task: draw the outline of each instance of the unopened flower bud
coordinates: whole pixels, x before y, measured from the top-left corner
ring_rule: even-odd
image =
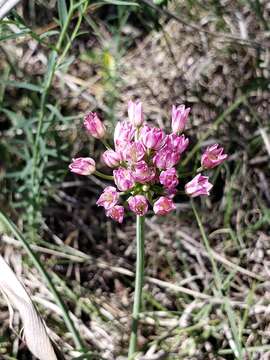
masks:
[[[184,130],[187,120],[190,110],[190,108],[185,108],[185,105],[181,105],[177,107],[174,105],[173,104],[172,111],[172,121],[171,126],[172,124],[172,129],[173,133],[177,134],[180,133]]]
[[[82,158],[76,158],[72,159],[72,163],[69,166],[70,171],[77,174],[82,175],[90,175],[94,173],[96,169],[95,164],[95,162],[92,158],[88,157],[84,157],[86,158],[80,157]]]
[[[130,101],[128,103],[128,114],[129,120],[134,127],[139,127],[143,124],[144,120],[143,112],[142,107],[142,103],[138,100],[134,101],[136,102]]]
[[[119,166],[119,165],[121,161],[121,155],[115,151],[113,150],[106,150],[102,155],[102,159],[105,164],[109,167],[111,168],[115,168],[115,167]]]
[[[100,139],[104,137],[105,135],[105,128],[103,124],[96,113],[92,112],[91,112],[87,114],[84,119],[84,125],[88,132],[94,137]]]

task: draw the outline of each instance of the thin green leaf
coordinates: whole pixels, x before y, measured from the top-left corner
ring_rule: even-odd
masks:
[[[118,5],[139,6],[139,4],[134,2],[125,1],[117,0],[104,0],[103,3],[113,4],[114,5]]]
[[[54,36],[59,34],[59,31],[55,30],[51,30],[46,32],[45,32],[39,36],[40,40],[46,39],[47,38],[51,36]]]
[[[223,289],[222,278],[219,269],[213,256],[212,250],[202,222],[193,200],[191,200],[191,203],[194,214],[204,243],[205,248],[208,254],[211,265],[213,269],[213,274],[216,287],[220,297],[223,298],[224,305],[225,311],[227,315],[230,328],[233,337],[233,341],[230,345],[237,359],[243,360],[243,350],[238,335],[238,330],[237,326],[236,317],[228,299],[226,296],[223,296]]]
[[[30,33],[30,31],[28,30],[24,30],[26,31],[23,31],[19,33],[8,34],[0,36],[0,41],[4,41],[12,39],[14,39],[25,36],[25,35]]]
[[[43,88],[41,86],[25,82],[13,81],[14,80],[9,80],[4,83],[8,86],[9,86],[17,88],[21,88],[37,92],[41,93],[43,90]]]
[[[57,107],[51,104],[48,104],[47,107],[56,118],[61,122],[66,123],[64,122],[69,122],[79,118],[83,116],[82,115],[64,116],[61,113],[57,108]]]
[[[53,74],[54,74],[55,66],[56,65],[57,53],[56,51],[52,51],[49,57],[48,65],[46,74],[45,79],[44,87],[46,90],[49,86],[51,82]]]
[[[66,21],[68,14],[66,2],[65,0],[58,0],[57,3],[59,17],[62,28],[63,26]]]
[[[89,0],[82,0],[80,1],[73,6],[74,11],[75,10],[85,3],[86,2]]]
[[[10,67],[9,66],[5,66],[3,72],[3,76],[1,80],[0,87],[0,102],[2,103],[3,101],[6,87],[6,83],[8,79],[10,71]]]

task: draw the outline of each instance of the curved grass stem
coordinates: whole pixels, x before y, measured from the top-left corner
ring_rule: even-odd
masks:
[[[133,359],[137,349],[137,337],[139,318],[140,313],[141,309],[142,295],[142,291],[144,275],[144,238],[145,216],[136,216],[136,244],[137,250],[136,257],[137,255],[136,264],[136,271],[135,288],[133,309],[131,329],[131,334],[130,338],[128,358],[129,360]]]
[[[63,301],[49,275],[39,259],[27,241],[17,228],[15,224],[9,219],[8,219],[4,213],[0,211],[0,225],[2,224],[4,228],[8,229],[8,231],[12,233],[22,244],[26,252],[31,259],[34,265],[40,273],[45,281],[53,296],[56,303],[62,312],[63,318],[68,329],[72,335],[75,345],[78,350],[84,350],[84,345],[76,328]]]

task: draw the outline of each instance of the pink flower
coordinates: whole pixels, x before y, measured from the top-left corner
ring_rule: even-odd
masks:
[[[142,142],[146,147],[147,148],[157,150],[163,145],[163,141],[165,136],[163,131],[161,129],[153,127],[153,128],[147,127],[149,126],[144,126],[141,131],[140,136]]]
[[[160,175],[159,180],[160,178],[160,183],[166,188],[170,188],[168,189],[174,188],[178,185],[179,181],[178,182],[178,177],[177,172],[175,168],[171,168],[161,172]]]
[[[103,192],[99,198],[96,203],[98,206],[102,206],[107,210],[112,207],[116,205],[119,199],[119,192],[117,192],[116,188],[111,186],[109,186],[105,188]]]
[[[113,168],[119,166],[119,165],[121,161],[121,155],[115,151],[113,150],[107,150],[102,154],[102,159],[103,161],[108,167]]]
[[[189,143],[189,139],[184,136],[185,135],[177,136],[176,134],[172,133],[166,137],[166,146],[170,149],[176,152],[183,153],[186,149]]]
[[[115,183],[120,191],[126,191],[133,187],[135,183],[132,173],[130,170],[121,167],[113,171],[113,174]]]
[[[135,163],[139,161],[144,157],[146,150],[144,146],[140,141],[129,143],[123,151],[123,155],[126,160],[132,163]]]
[[[160,150],[157,153],[154,157],[153,160],[154,164],[160,169],[166,169],[171,168],[177,164],[179,162],[180,158],[180,154],[176,152],[171,150],[167,147],[165,147]]]
[[[174,105],[173,104],[172,111],[172,122],[171,124],[173,133],[177,133],[176,134],[180,133],[184,130],[187,120],[190,110],[190,108],[185,109],[185,105],[181,105],[177,107]]]
[[[176,208],[175,205],[171,199],[166,197],[162,196],[154,203],[153,209],[156,215],[165,215],[172,211]]]
[[[210,169],[215,167],[224,162],[228,155],[227,154],[223,154],[224,149],[217,144],[214,144],[206,149],[201,158],[201,164],[203,168]]]
[[[117,144],[115,146],[115,151],[119,154],[121,161],[125,161],[127,160],[126,157],[128,152],[128,148],[131,143],[125,141],[117,140]]]
[[[123,222],[124,212],[124,207],[119,205],[116,205],[110,208],[106,211],[106,216],[109,217],[118,222],[121,223]]]
[[[105,135],[105,128],[103,124],[95,112],[91,112],[87,114],[84,119],[84,125],[88,132],[94,137],[100,139],[104,137]]]
[[[83,158],[83,157],[79,158],[76,158],[72,159],[72,163],[69,166],[70,171],[77,174],[84,175],[90,175],[94,173],[96,171],[95,162],[92,158],[88,157]]]
[[[148,166],[146,162],[142,160],[135,165],[133,174],[135,181],[143,184],[149,182],[154,179],[156,174],[155,173],[154,169]]]
[[[136,102],[130,101],[128,103],[128,114],[129,120],[134,127],[139,127],[143,124],[144,120],[143,112],[142,107],[142,103],[138,100],[134,101]]]
[[[211,190],[213,186],[212,184],[208,182],[208,177],[206,176],[202,176],[200,173],[196,176],[189,182],[185,185],[185,190],[186,194],[192,197],[200,196],[201,195],[209,195],[209,191]]]
[[[131,211],[133,211],[136,215],[143,216],[147,213],[148,209],[148,203],[146,198],[142,195],[136,195],[134,196],[133,196],[128,199],[128,203]]]
[[[126,147],[128,143],[130,143],[133,138],[135,133],[135,129],[131,123],[126,121],[122,121],[124,122],[118,122],[115,128],[114,135],[114,140],[116,151],[121,150],[122,150]]]

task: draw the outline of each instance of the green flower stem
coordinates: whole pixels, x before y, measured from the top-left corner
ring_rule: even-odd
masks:
[[[137,348],[137,336],[139,317],[140,312],[141,308],[142,296],[142,291],[144,275],[144,239],[145,217],[143,216],[136,216],[136,242],[137,252],[136,269],[135,290],[134,299],[132,320],[131,329],[131,334],[130,338],[128,358],[129,360],[133,359],[135,353]]]
[[[100,139],[103,144],[107,150],[111,150],[111,146],[110,145],[106,139]]]
[[[103,179],[108,180],[112,180],[114,179],[113,176],[104,174],[100,172],[97,170],[94,172],[94,176],[95,175]]]
[[[75,345],[78,350],[84,351],[84,345],[76,328],[73,322],[70,317],[68,310],[66,307],[49,275],[36,254],[23,236],[12,221],[6,217],[4,213],[0,211],[0,226],[8,232],[10,232],[20,241],[29,257],[30,257],[34,265],[40,273],[47,284],[53,296],[56,303],[62,312],[63,318],[68,329],[72,335]]]

